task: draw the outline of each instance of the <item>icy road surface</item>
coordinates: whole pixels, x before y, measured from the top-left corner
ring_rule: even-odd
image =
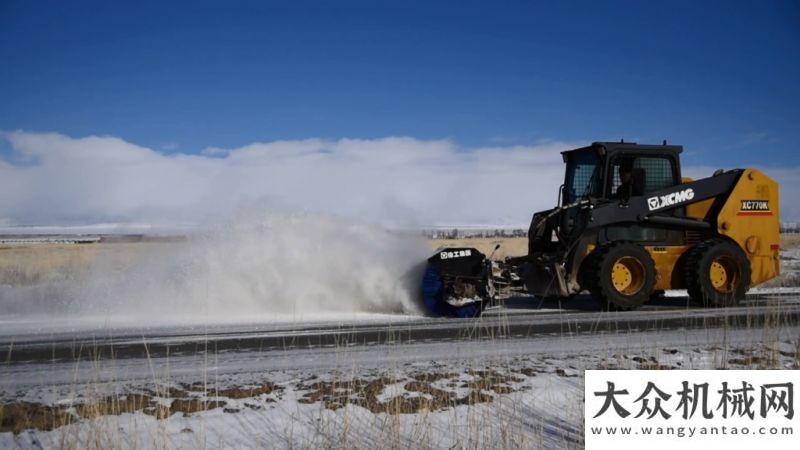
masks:
[[[317,320],[222,324],[127,326],[122,325],[98,327],[96,320],[88,321],[84,327],[71,321],[60,322],[56,319],[16,321],[14,317],[0,318],[0,348],[7,364],[40,361],[72,361],[78,359],[163,357],[198,353],[279,350],[311,348],[338,348],[368,345],[467,340],[512,339],[540,336],[554,336],[722,327],[747,328],[773,323],[796,324],[800,318],[800,294],[782,289],[752,293],[737,307],[715,309],[690,307],[686,297],[677,292],[653,301],[636,311],[606,312],[591,297],[580,296],[563,303],[542,301],[532,298],[513,298],[487,310],[482,317],[475,319],[435,318],[417,316],[353,314],[326,317]]]

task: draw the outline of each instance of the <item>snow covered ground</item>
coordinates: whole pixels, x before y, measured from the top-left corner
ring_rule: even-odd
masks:
[[[703,368],[799,368],[800,329],[794,326],[750,329],[715,329],[684,331],[552,336],[547,338],[446,341],[260,352],[206,352],[161,358],[14,364],[5,366],[0,373],[2,397],[0,447],[183,447],[374,448],[531,447],[566,448],[582,446],[582,372],[592,368],[698,369]]]

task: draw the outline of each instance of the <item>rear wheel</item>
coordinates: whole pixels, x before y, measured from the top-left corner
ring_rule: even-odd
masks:
[[[589,289],[593,296],[601,301],[607,308],[625,310],[634,309],[649,300],[655,285],[655,265],[649,253],[640,246],[632,243],[620,242],[601,247],[594,252],[598,252],[591,256],[591,263],[588,268],[589,272],[586,277],[590,284]]]
[[[685,277],[688,293],[693,303],[706,306],[715,306],[719,307],[736,305],[745,295],[750,286],[751,270],[747,257],[739,246],[731,242],[720,240],[708,240],[691,249],[687,259]]]

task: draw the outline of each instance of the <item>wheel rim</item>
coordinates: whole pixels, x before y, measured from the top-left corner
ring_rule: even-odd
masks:
[[[740,276],[738,264],[730,256],[725,255],[715,258],[712,262],[709,269],[709,278],[712,286],[718,293],[730,293],[734,291],[739,284]]]
[[[620,293],[627,296],[634,295],[642,289],[645,281],[645,272],[643,264],[637,258],[628,256],[617,259],[612,268],[611,278],[614,288]]]

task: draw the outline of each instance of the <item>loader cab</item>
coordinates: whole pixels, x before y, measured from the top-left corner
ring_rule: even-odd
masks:
[[[681,180],[680,161],[681,146],[657,145],[639,145],[635,143],[626,143],[596,142],[589,146],[562,153],[566,167],[565,180],[561,192],[560,206],[566,206],[581,200],[590,200],[595,203],[615,202],[623,209],[632,197],[645,196],[649,193],[680,184]],[[681,236],[673,235],[664,228],[637,223],[613,225],[601,231],[598,240],[602,241],[631,240],[665,244],[679,240]],[[575,207],[565,210],[559,225],[563,235],[570,235],[580,221],[580,212]],[[679,208],[670,213],[679,216],[684,215],[684,210]]]
[[[565,179],[561,194],[561,207],[583,199],[594,199],[600,201],[619,201],[624,202],[632,196],[641,196],[657,190],[680,184],[681,177],[679,155],[682,150],[682,146],[654,145],[640,145],[633,143],[619,143],[597,142],[590,146],[563,152],[562,156],[566,165]]]

